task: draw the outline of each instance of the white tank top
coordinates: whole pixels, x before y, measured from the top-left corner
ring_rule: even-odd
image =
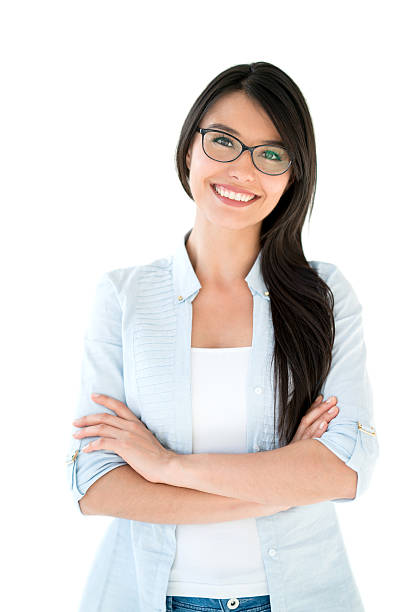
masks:
[[[182,524],[176,526],[177,549],[168,584],[167,595],[193,597],[220,598],[261,596],[269,594],[257,530],[255,517],[208,524]],[[247,453],[246,434],[247,417],[246,412],[246,378],[251,347],[221,348],[201,348],[191,347],[192,393],[193,453]]]

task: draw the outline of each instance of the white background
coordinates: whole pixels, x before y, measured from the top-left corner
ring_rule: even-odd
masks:
[[[194,100],[216,74],[235,64],[267,60],[284,70],[302,89],[313,119],[318,149],[318,188],[310,225],[304,225],[303,240],[306,258],[336,263],[352,284],[363,306],[369,373],[373,385],[375,420],[382,452],[369,491],[355,503],[336,505],[354,574],[368,612],[403,609],[406,604],[406,427],[406,280],[407,210],[406,45],[402,2],[218,2],[92,2],[84,0],[23,2],[15,0],[0,4],[0,128],[2,308],[2,532],[3,584],[0,597],[3,609],[73,612],[78,603],[99,542],[112,518],[78,514],[68,489],[64,462],[78,390],[83,333],[97,279],[107,270],[148,262],[171,253],[183,234],[193,225],[195,205],[183,191],[176,175],[174,155],[181,125]],[[156,142],[154,159],[144,158],[143,145]]]

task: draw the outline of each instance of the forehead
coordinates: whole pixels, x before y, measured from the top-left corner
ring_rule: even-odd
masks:
[[[200,127],[207,127],[211,124],[217,124],[228,126],[233,129],[230,133],[237,136],[249,144],[252,142],[264,142],[268,140],[274,141],[281,140],[280,135],[272,120],[268,115],[266,111],[258,101],[251,98],[243,92],[229,92],[231,93],[225,94],[215,101],[207,111],[200,123]]]

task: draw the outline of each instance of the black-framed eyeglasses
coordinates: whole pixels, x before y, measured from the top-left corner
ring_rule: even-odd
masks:
[[[224,163],[236,160],[245,150],[249,150],[254,166],[261,172],[270,175],[279,175],[285,173],[293,162],[287,149],[282,144],[268,144],[252,146],[252,147],[246,145],[240,140],[227,132],[212,128],[201,128],[197,127],[196,129],[202,136],[202,147],[205,154],[211,159]]]

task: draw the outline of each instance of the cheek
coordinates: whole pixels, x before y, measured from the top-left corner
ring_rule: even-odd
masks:
[[[211,160],[203,154],[204,158],[200,156],[196,156],[192,161],[190,172],[190,186],[193,186],[196,191],[204,191],[210,188],[210,184],[219,170],[217,163]]]
[[[198,174],[204,174],[208,171],[213,171],[215,167],[219,164],[215,161],[210,159],[202,150],[198,148],[194,152],[192,159],[192,169]]]
[[[277,180],[269,182],[271,183],[262,186],[265,196],[263,206],[264,213],[268,214],[276,207],[280,200],[285,190],[287,184],[287,180],[282,180],[276,181]]]
[[[277,180],[269,182],[271,183],[262,186],[262,189],[265,195],[265,201],[268,203],[273,203],[278,201],[283,193],[287,182],[281,181],[275,181]]]

